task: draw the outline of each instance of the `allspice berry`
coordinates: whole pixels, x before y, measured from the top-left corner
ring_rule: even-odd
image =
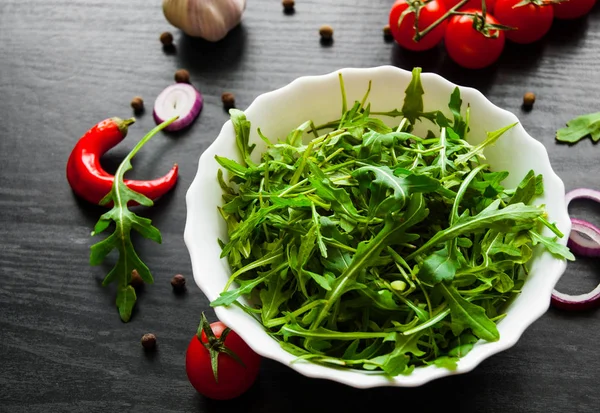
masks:
[[[132,270],[130,284],[132,287],[136,289],[141,287],[144,283],[143,279],[142,279],[137,270],[133,269],[135,270]]]
[[[229,92],[226,92],[222,94],[221,98],[223,105],[223,107],[227,110],[231,109],[235,107],[235,95]]]
[[[184,276],[180,274],[177,274],[172,278],[171,283],[172,287],[175,292],[181,292],[185,290],[186,282],[186,280]]]
[[[531,108],[535,102],[536,98],[536,96],[535,94],[531,92],[528,92],[524,94],[523,99],[523,106],[529,108]]]
[[[139,113],[143,111],[144,109],[144,103],[143,99],[139,96],[135,96],[131,101],[131,106],[133,109],[135,113]]]
[[[390,25],[387,25],[383,27],[383,35],[385,40],[391,40],[393,37],[391,30]]]
[[[145,350],[150,351],[154,350],[156,347],[156,336],[151,333],[147,333],[149,334],[144,334],[141,340],[141,343]]]
[[[169,32],[163,32],[160,36],[160,40],[163,45],[168,47],[169,46],[173,46],[173,42],[174,40],[173,35]]]
[[[295,3],[295,1],[293,0],[283,0],[282,3],[284,10],[284,11],[288,13],[294,11]]]
[[[177,83],[190,83],[190,75],[188,71],[184,69],[180,69],[175,72],[175,74],[174,78]]]
[[[319,31],[320,37],[321,35],[322,40],[328,41],[332,40],[334,31],[332,27],[328,25],[322,25]]]

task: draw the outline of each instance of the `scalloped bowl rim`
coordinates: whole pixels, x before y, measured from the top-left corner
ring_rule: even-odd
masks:
[[[240,335],[252,349],[261,355],[287,365],[305,376],[336,381],[353,387],[364,388],[387,386],[410,387],[419,386],[437,378],[470,372],[485,359],[515,345],[525,330],[546,312],[550,303],[551,292],[566,269],[566,262],[552,257],[545,251],[542,258],[546,264],[541,266],[545,273],[545,282],[534,307],[520,315],[518,325],[512,325],[509,332],[501,332],[501,339],[495,343],[478,342],[471,352],[459,360],[457,369],[452,371],[434,366],[418,367],[411,375],[389,378],[383,375],[354,370],[339,369],[306,362],[293,362],[295,357],[281,348],[278,343],[266,333],[259,323],[236,306],[214,308],[217,317]],[[215,148],[229,139],[235,139],[230,119],[223,126],[218,136],[200,157],[197,173],[186,195],[187,216],[184,234],[184,239],[190,255],[195,282],[211,302],[220,292],[208,286],[203,273],[207,265],[205,254],[206,245],[204,237],[208,236],[197,229],[203,224],[199,206],[202,202],[204,185],[210,180],[216,181],[216,169],[206,168],[213,160]],[[322,75],[300,77],[285,86],[257,97],[245,111],[249,120],[260,113],[262,107],[277,101],[283,102],[287,94],[308,86],[320,83],[324,85],[328,82],[338,82],[338,73],[343,73],[347,88],[353,75],[367,77],[375,84],[378,76],[410,77],[410,72],[391,66],[382,66],[371,68],[346,68]],[[543,145],[528,134],[519,123],[512,132],[518,136],[519,142],[532,148],[543,168],[546,193],[553,193],[558,200],[564,199],[564,184],[552,169],[547,151]],[[477,89],[459,86],[463,100],[475,101],[494,116],[519,121],[515,115],[493,104]],[[571,231],[571,225],[565,203],[550,203],[556,211],[550,217],[566,235]],[[422,73],[421,77],[425,90],[425,98],[429,92],[425,86],[429,83],[437,84],[446,89],[458,86],[434,73]],[[229,266],[217,257],[220,263],[216,270],[227,271]],[[216,244],[217,234],[210,234],[212,241]],[[253,129],[264,126],[253,123]],[[219,203],[220,199],[214,202],[214,210]],[[560,241],[566,245],[566,236]],[[212,170],[212,175],[205,173]],[[498,325],[501,330],[502,320]]]

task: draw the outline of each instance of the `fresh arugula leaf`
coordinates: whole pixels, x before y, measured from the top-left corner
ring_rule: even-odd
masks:
[[[249,145],[249,139],[251,124],[247,119],[244,113],[237,109],[230,109],[231,121],[235,131],[237,147],[243,159],[247,166],[255,166],[251,159],[251,154],[255,146],[256,145]]]
[[[570,261],[575,261],[575,257],[568,247],[558,242],[558,237],[550,237],[539,234],[535,230],[530,230],[529,233],[531,237],[533,245],[541,244],[553,255],[558,258],[563,258]]]
[[[600,112],[598,112],[577,117],[567,122],[567,126],[558,130],[556,134],[556,138],[558,141],[570,143],[575,143],[588,136],[592,139],[593,142],[598,142],[600,139]]]
[[[141,194],[129,188],[124,182],[124,174],[132,169],[131,160],[148,141],[160,131],[177,119],[176,117],[158,125],[145,136],[140,141],[124,159],[117,169],[111,191],[100,201],[100,205],[106,205],[112,202],[113,206],[110,210],[101,216],[94,229],[92,236],[101,233],[109,227],[112,221],[115,225],[114,232],[106,238],[91,246],[90,265],[100,265],[111,251],[117,250],[119,254],[116,264],[109,272],[101,285],[106,286],[113,282],[117,282],[117,291],[116,304],[122,321],[129,322],[137,298],[135,291],[130,284],[132,271],[136,270],[145,283],[153,284],[153,278],[148,267],[140,258],[135,251],[131,238],[131,232],[134,230],[143,236],[158,243],[162,241],[160,231],[151,224],[151,220],[137,215],[128,208],[130,201],[148,207],[153,205],[153,201]]]
[[[417,67],[412,70],[412,78],[405,92],[405,97],[402,109],[402,114],[410,123],[414,125],[416,121],[422,114],[424,110],[423,100],[424,90],[421,81],[420,76],[422,69]]]
[[[444,281],[451,281],[460,267],[460,264],[455,256],[451,243],[447,243],[442,249],[435,252],[425,259],[418,274],[419,279],[423,282],[430,285],[434,285]]]
[[[459,335],[465,328],[470,328],[474,335],[489,342],[498,341],[500,337],[496,325],[487,317],[483,308],[471,303],[463,298],[453,286],[448,286],[444,283],[440,283],[436,287],[447,300],[449,305],[453,324],[452,329],[455,335]]]

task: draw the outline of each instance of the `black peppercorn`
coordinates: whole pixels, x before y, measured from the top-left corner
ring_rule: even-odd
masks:
[[[167,46],[172,46],[173,44],[174,39],[172,34],[169,32],[163,32],[160,36],[160,40],[163,45],[169,47]]]
[[[226,110],[228,110],[235,107],[235,98],[234,94],[227,92],[226,92],[222,94],[221,98],[223,105]]]
[[[180,69],[175,72],[175,74],[174,78],[177,83],[190,83],[190,74],[187,70],[183,69]]]
[[[535,94],[531,92],[528,92],[524,94],[523,99],[523,105],[528,108],[531,108],[535,102],[536,98],[536,96]]]
[[[283,0],[282,3],[284,10],[287,13],[293,12],[294,10],[295,5],[295,1],[293,0]]]
[[[176,274],[173,278],[172,277],[171,284],[175,292],[181,292],[185,289],[186,281],[184,276],[180,274]]]
[[[135,96],[131,101],[131,106],[133,109],[135,113],[139,113],[143,111],[144,107],[144,103],[143,99],[139,96]]]
[[[326,41],[330,41],[333,37],[334,32],[332,27],[328,25],[324,25],[320,27],[319,33],[322,39]]]
[[[155,349],[156,347],[156,336],[151,333],[147,333],[149,334],[144,334],[141,340],[141,343],[145,350],[150,351]]]
[[[144,282],[137,270],[134,269],[131,274],[131,278],[130,283],[131,286],[136,289],[142,286],[143,286]]]

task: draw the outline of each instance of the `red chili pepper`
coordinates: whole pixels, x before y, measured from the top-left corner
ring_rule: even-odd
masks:
[[[119,118],[110,118],[99,123],[90,129],[78,142],[74,148],[68,160],[67,167],[67,179],[74,192],[81,197],[95,204],[99,204],[100,200],[109,193],[113,185],[114,177],[103,169],[100,163],[101,156],[124,139],[127,134],[128,126],[136,121],[132,119],[123,120]],[[131,189],[153,200],[157,199],[174,187],[178,176],[178,166],[176,163],[171,170],[163,177],[148,181],[132,180],[124,180],[125,184]]]

